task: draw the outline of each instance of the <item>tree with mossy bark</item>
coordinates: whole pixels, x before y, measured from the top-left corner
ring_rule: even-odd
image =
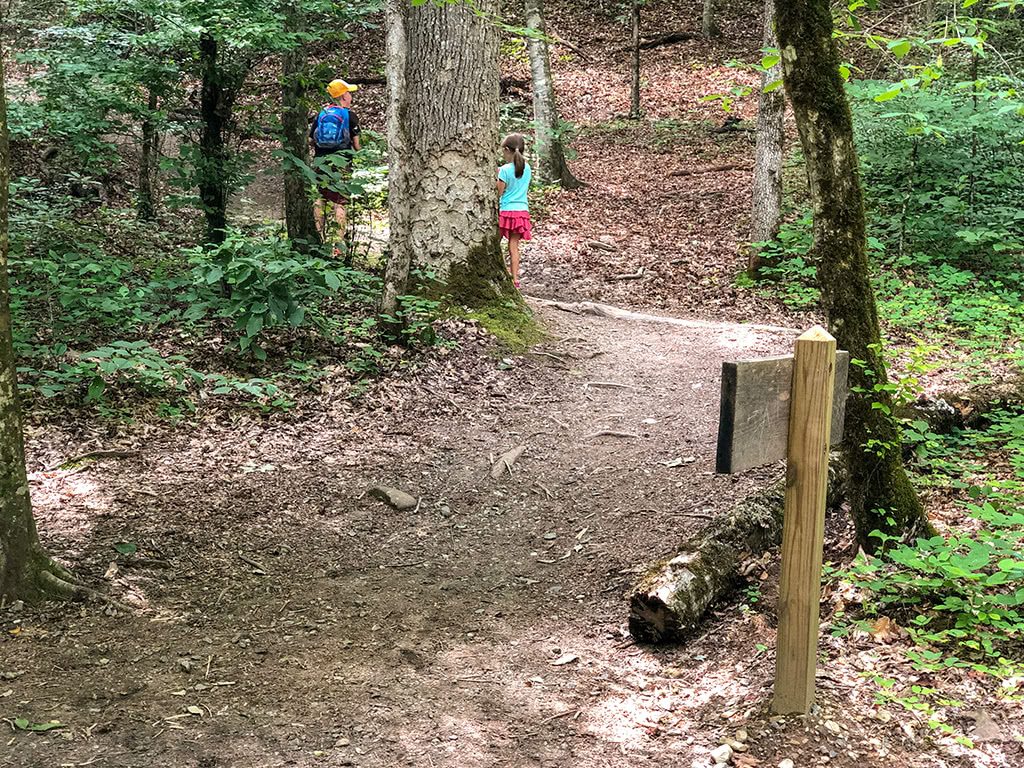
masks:
[[[871,534],[875,529],[897,538],[931,534],[931,525],[903,467],[899,426],[891,416],[893,404],[888,389],[876,304],[867,261],[865,213],[851,115],[839,69],[840,61],[833,36],[832,10],[827,0],[775,0],[776,30],[782,59],[785,90],[794,113],[806,165],[814,216],[812,257],[817,266],[823,302],[831,330],[841,348],[848,350],[855,362],[850,371],[851,395],[848,402],[843,447],[849,467],[849,497],[859,545],[871,552],[880,544]]]
[[[0,51],[0,597],[33,600],[52,595],[73,593],[76,589],[62,569],[50,560],[40,546],[31,507],[25,461],[23,432],[19,407],[11,323],[8,276],[8,187],[10,176],[10,164],[5,92],[3,86],[3,55]]]
[[[516,295],[502,259],[497,223],[498,104],[499,100],[498,30],[490,20],[498,11],[497,0],[484,0],[473,7],[459,3],[413,5],[407,0],[389,0],[387,8],[387,78],[389,86],[389,253],[381,311],[394,317],[401,309],[400,297],[422,287],[434,295],[450,296],[455,303],[479,308]],[[414,273],[421,285],[411,285]]]

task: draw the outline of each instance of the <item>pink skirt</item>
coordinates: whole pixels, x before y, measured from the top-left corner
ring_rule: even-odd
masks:
[[[499,230],[502,237],[508,238],[514,234],[519,235],[521,239],[527,241],[531,239],[531,225],[530,216],[528,211],[501,211],[499,214]]]

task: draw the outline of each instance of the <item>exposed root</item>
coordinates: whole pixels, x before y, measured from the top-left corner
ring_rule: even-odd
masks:
[[[90,598],[114,607],[125,612],[132,612],[131,607],[98,591],[67,578],[58,577],[52,570],[45,568],[38,571],[38,579],[43,591],[51,596],[55,596],[67,598]]]

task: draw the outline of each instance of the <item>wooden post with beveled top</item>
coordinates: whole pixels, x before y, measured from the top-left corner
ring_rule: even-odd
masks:
[[[772,708],[776,714],[807,713],[814,698],[828,465],[836,352],[836,340],[818,325],[796,339],[791,394],[783,535],[775,684]]]

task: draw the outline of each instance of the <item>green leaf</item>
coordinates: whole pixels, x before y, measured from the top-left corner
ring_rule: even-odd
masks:
[[[765,69],[769,69],[775,66],[781,60],[779,54],[772,54],[764,56],[761,62],[761,67]]]
[[[97,376],[93,378],[89,386],[86,399],[87,401],[91,401],[100,399],[105,389],[105,383],[103,379]]]
[[[874,97],[874,101],[881,103],[892,99],[899,95],[903,88],[902,82],[892,87],[886,91]]]
[[[60,722],[55,720],[43,723],[35,723],[24,718],[16,718],[13,722],[16,728],[26,731],[43,732],[58,728],[65,727]]]
[[[898,41],[893,41],[889,44],[889,48],[897,58],[902,58],[910,52],[912,46],[910,41],[906,40],[896,40]]]
[[[332,271],[328,271],[324,273],[324,277],[326,285],[333,290],[338,290],[341,286],[341,280],[336,272]]]
[[[245,329],[246,335],[251,338],[257,335],[262,330],[264,323],[264,319],[262,314],[255,314],[250,316],[246,324]]]
[[[136,544],[129,542],[116,542],[112,545],[114,549],[121,554],[128,555],[136,553],[138,549]]]

